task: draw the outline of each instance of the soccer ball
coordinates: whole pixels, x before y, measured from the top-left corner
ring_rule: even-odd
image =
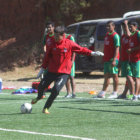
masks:
[[[20,109],[22,114],[23,112],[24,114],[27,113],[31,113],[32,109],[32,105],[29,103],[26,103],[22,104]]]

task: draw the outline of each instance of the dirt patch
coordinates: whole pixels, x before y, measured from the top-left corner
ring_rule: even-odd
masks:
[[[15,71],[6,72],[4,73],[0,73],[0,77],[3,79],[3,86],[6,87],[14,87],[19,88],[25,86],[31,86],[32,84],[32,82],[36,82],[40,80],[36,79],[36,76],[39,70],[35,70],[35,66],[34,65],[32,66],[20,68],[16,68]],[[102,89],[103,81],[104,81],[103,72],[101,72],[95,71],[97,72],[92,72],[89,76],[85,76],[81,73],[76,73],[75,81],[76,83],[76,92],[87,92],[87,93],[91,90],[96,90],[94,91],[98,92]],[[125,79],[126,78],[119,78],[119,86],[118,93],[122,93],[123,89],[124,89]],[[113,89],[112,81],[111,79],[111,83],[109,87],[108,88],[107,93],[111,93]],[[67,88],[63,87],[62,91],[66,91],[66,89]]]

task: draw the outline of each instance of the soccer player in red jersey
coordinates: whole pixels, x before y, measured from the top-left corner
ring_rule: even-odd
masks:
[[[121,76],[123,77],[127,77],[127,75],[128,75],[130,71],[129,70],[129,56],[127,52],[127,51],[129,47],[129,43],[128,45],[129,41],[129,36],[131,35],[131,31],[130,33],[128,26],[128,22],[126,19],[122,24],[123,30],[124,28],[124,33],[121,38],[121,44],[120,53],[121,51],[120,56],[119,65],[121,65]],[[118,96],[118,99],[125,99],[126,97],[126,95],[129,89],[127,80],[126,78],[126,82],[125,87],[123,93]],[[128,97],[130,98],[134,95],[130,95]]]
[[[130,72],[127,77],[129,86],[130,88],[130,93],[134,94],[133,99],[133,100],[137,101],[139,96],[140,86],[140,31],[138,30],[138,26],[137,22],[132,22],[129,24],[130,26],[131,33],[129,41],[129,49],[127,51],[130,56],[129,58],[130,70],[131,74]],[[133,76],[135,79],[135,85],[134,87],[134,83]]]
[[[109,21],[108,23],[107,21],[107,31],[108,31],[105,37],[104,42],[104,59],[103,57],[104,63],[104,82],[102,91],[96,96],[99,98],[105,98],[106,91],[108,86],[109,86],[110,82],[110,77],[113,77],[113,90],[112,94],[107,98],[117,98],[118,81],[118,67],[117,67],[119,59],[119,51],[120,43],[120,39],[119,35],[115,32],[115,25],[113,21]]]
[[[46,24],[46,30],[48,31],[45,31],[43,39],[44,51],[45,53],[46,51],[46,47],[49,45],[52,40],[53,38],[54,40],[54,23],[50,21],[49,20]],[[41,79],[44,75],[45,75],[45,72],[46,74],[48,70],[46,69],[42,75]],[[46,97],[45,93],[44,91],[42,98],[42,99]]]
[[[55,26],[54,28],[54,23],[50,21],[46,23],[47,32],[48,33],[44,35],[43,43],[44,47],[44,52],[46,52],[46,48],[48,44],[49,45],[51,41],[54,37],[54,30]]]
[[[86,48],[80,46],[74,42],[64,37],[65,28],[63,26],[59,26],[55,28],[54,38],[46,49],[47,49],[46,52],[41,69],[40,70],[37,77],[41,77],[40,76],[47,67],[48,71],[44,77],[41,81],[38,88],[38,94],[37,98],[33,99],[31,103],[34,104],[38,102],[41,99],[44,89],[53,82],[54,82],[54,85],[51,91],[51,93],[47,100],[43,109],[43,113],[48,114],[49,114],[49,111],[48,110],[51,106],[56,97],[58,96],[61,89],[62,89],[66,82],[69,74],[70,74],[71,70],[72,63],[71,59],[72,55],[73,52],[78,53],[83,55],[94,56],[103,56],[103,53],[99,52],[94,52]]]

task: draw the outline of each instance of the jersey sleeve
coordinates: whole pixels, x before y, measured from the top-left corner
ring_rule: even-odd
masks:
[[[46,45],[46,38],[47,34],[44,34],[43,39],[43,45]]]
[[[75,40],[73,36],[71,36],[70,39],[71,40],[74,42],[75,42]]]
[[[48,64],[51,58],[51,47],[50,46],[46,48],[46,52],[44,58],[43,57],[43,62],[41,66],[42,67],[45,69],[48,67]]]
[[[139,43],[140,43],[140,31],[138,31],[137,35]]]
[[[70,45],[72,48],[72,52],[73,52],[84,55],[90,56],[92,51],[84,47],[82,47],[76,43],[72,41],[70,41]]]
[[[116,47],[120,47],[120,38],[118,34],[117,33],[114,37],[114,46]]]

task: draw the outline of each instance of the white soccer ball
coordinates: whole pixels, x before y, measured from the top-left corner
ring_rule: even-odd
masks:
[[[22,104],[20,109],[22,114],[23,112],[24,114],[27,113],[31,113],[32,109],[32,105],[29,103],[26,103]]]

